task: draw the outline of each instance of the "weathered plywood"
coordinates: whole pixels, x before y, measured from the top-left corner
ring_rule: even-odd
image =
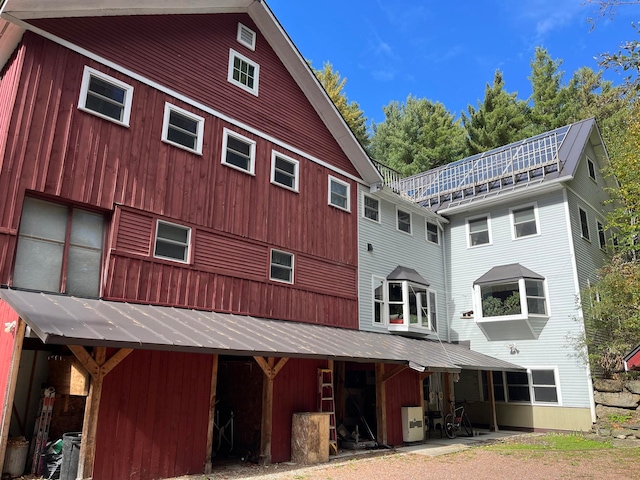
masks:
[[[329,427],[330,413],[308,412],[302,413],[294,413],[292,419],[291,448],[291,461],[297,464],[304,465],[310,465],[329,461]]]

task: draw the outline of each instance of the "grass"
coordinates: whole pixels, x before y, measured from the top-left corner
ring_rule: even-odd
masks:
[[[485,447],[489,450],[505,452],[516,451],[554,451],[565,452],[591,450],[603,450],[613,448],[611,440],[597,440],[588,438],[580,433],[573,433],[571,434],[555,434],[535,435],[523,437],[519,437],[517,441],[511,441],[499,443]]]

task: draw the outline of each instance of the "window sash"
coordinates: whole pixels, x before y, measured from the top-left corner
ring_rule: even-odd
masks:
[[[399,209],[397,211],[397,227],[400,231],[411,234],[411,213],[403,211]]]
[[[516,238],[519,238],[537,234],[537,226],[534,207],[527,207],[522,209],[514,210],[513,213],[514,233]]]
[[[293,283],[293,264],[294,258],[293,254],[276,250],[271,250],[270,271],[270,279],[273,280],[288,283]]]
[[[273,183],[277,184],[286,188],[297,191],[298,165],[297,163],[288,160],[281,156],[276,155],[274,158],[273,171]]]
[[[238,134],[225,129],[224,132],[224,139],[222,163],[231,167],[253,175],[254,168],[255,148],[255,142]]]
[[[189,251],[191,228],[169,223],[158,220],[156,230],[156,238],[154,252],[154,257],[177,261],[185,263],[189,261]]]
[[[602,223],[598,221],[597,224],[598,237],[599,243],[599,247],[603,250],[606,246],[606,237],[604,227]]]
[[[130,114],[133,91],[133,87],[92,68],[85,66],[83,73],[82,81],[78,103],[78,108],[85,111],[127,127],[129,126]]]
[[[427,221],[426,226],[427,236],[427,240],[433,243],[438,244],[439,244],[439,235],[438,226],[435,224]]]
[[[590,234],[589,230],[588,219],[586,211],[580,208],[579,211],[580,222],[581,228],[581,233],[582,237],[588,240],[590,240]]]
[[[367,195],[364,195],[364,217],[374,221],[379,222],[379,200],[378,200]]]
[[[344,210],[349,211],[349,197],[350,185],[346,183],[342,182],[337,179],[333,177],[329,177],[329,204],[336,207]]]
[[[483,217],[468,221],[469,235],[470,246],[477,246],[486,244],[490,243],[488,221],[488,217]]]
[[[384,316],[385,306],[385,297],[384,293],[385,289],[385,280],[377,277],[373,277],[373,289],[372,293],[373,301],[373,324],[384,324],[385,314]]]

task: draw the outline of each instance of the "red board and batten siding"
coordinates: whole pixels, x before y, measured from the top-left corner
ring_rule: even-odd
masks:
[[[388,445],[403,445],[402,419],[401,415],[402,407],[411,406],[420,406],[420,390],[421,386],[418,374],[415,370],[407,369],[388,380],[385,385],[386,390],[387,438]],[[394,368],[394,365],[386,365],[386,370],[388,371]]]
[[[9,130],[7,146],[0,174],[0,205],[15,205],[13,209],[0,209],[0,228],[13,234],[5,236],[0,248],[8,253],[0,258],[1,283],[7,283],[24,192],[29,190],[109,210],[117,203],[164,216],[177,223],[201,226],[287,251],[306,254],[316,259],[327,259],[328,265],[341,264],[353,269],[343,282],[325,281],[324,287],[337,296],[356,297],[355,268],[357,264],[357,204],[355,183],[350,180],[352,212],[348,213],[327,205],[327,180],[331,170],[288,152],[283,152],[300,160],[300,193],[292,192],[269,183],[272,149],[283,150],[264,139],[240,132],[257,141],[255,175],[249,175],[221,164],[222,127],[239,130],[219,119],[178,102],[171,102],[206,117],[203,155],[196,155],[161,142],[163,103],[173,100],[159,91],[103,67],[65,48],[27,32],[22,45],[25,65]],[[76,109],[83,68],[87,64],[134,86],[134,105],[129,129]],[[322,262],[305,261],[301,256],[299,289],[322,290]],[[116,282],[109,285],[108,295],[122,299],[124,286]],[[133,300],[151,301],[139,296],[144,287],[136,285]],[[355,309],[338,307],[336,313],[348,313],[355,320]],[[264,288],[259,298],[265,298],[273,287]],[[110,272],[110,279],[120,278],[119,272]],[[330,267],[325,279],[335,272]]]
[[[13,358],[13,351],[15,342],[15,338],[19,316],[9,305],[0,299],[0,391],[0,411],[5,402]],[[5,325],[14,322],[16,326],[11,332],[5,332]],[[11,406],[8,406],[6,414],[11,415]]]
[[[212,359],[211,355],[137,350],[132,353],[105,378],[101,402],[96,439],[96,454],[93,478],[97,480],[120,480],[124,478],[135,480],[172,477],[180,475],[202,473],[206,454],[206,445]]]
[[[49,19],[31,20],[33,25],[139,74],[149,79],[254,127],[356,176],[357,172],[346,157],[291,76],[247,14],[219,14],[215,15],[170,15]],[[227,75],[230,47],[260,66],[258,97],[227,82]],[[257,33],[255,52],[236,41],[238,21]]]

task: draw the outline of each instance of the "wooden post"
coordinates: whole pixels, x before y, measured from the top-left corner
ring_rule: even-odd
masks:
[[[497,422],[497,417],[495,399],[495,393],[494,388],[493,375],[491,371],[486,371],[488,388],[488,392],[490,407],[490,431],[498,432],[499,430]]]
[[[261,436],[261,443],[259,461],[261,465],[269,465],[271,461],[272,428],[273,406],[273,389],[275,377],[288,361],[288,358],[281,358],[276,365],[274,357],[269,357],[267,361],[262,357],[253,357],[264,372],[263,382],[262,405]]]
[[[86,401],[83,424],[77,476],[78,479],[92,478],[95,455],[95,443],[100,403],[104,377],[134,350],[130,349],[119,349],[112,357],[107,360],[105,347],[95,347],[93,358],[84,347],[75,345],[68,346],[91,376],[89,394]]]
[[[4,466],[4,461],[7,445],[10,422],[12,414],[11,406],[13,405],[18,376],[19,366],[22,354],[22,350],[25,333],[26,325],[22,319],[18,318],[16,321],[14,342],[13,347],[11,364],[8,376],[8,381],[5,396],[4,403],[2,407],[3,421],[1,426],[0,443],[0,471],[2,471]]]
[[[385,364],[380,363],[376,363],[375,366],[376,394],[376,413],[377,435],[377,442],[383,445],[387,445],[387,432],[386,409],[386,389],[384,377],[385,371]]]
[[[453,388],[453,382],[451,373],[445,371],[444,376],[444,383],[443,387],[444,393],[444,398],[446,402],[446,406],[444,406],[444,414],[449,413],[454,413],[453,410],[454,406],[452,406],[452,402],[454,402]]]
[[[345,362],[341,361],[335,362],[335,384],[336,388],[335,391],[336,423],[338,425],[344,420],[345,414]]]
[[[212,471],[212,455],[214,436],[215,414],[215,408],[217,388],[217,382],[219,359],[218,354],[213,354],[212,374],[210,392],[209,417],[208,419],[207,442],[206,450],[205,469],[204,473],[209,475]]]

